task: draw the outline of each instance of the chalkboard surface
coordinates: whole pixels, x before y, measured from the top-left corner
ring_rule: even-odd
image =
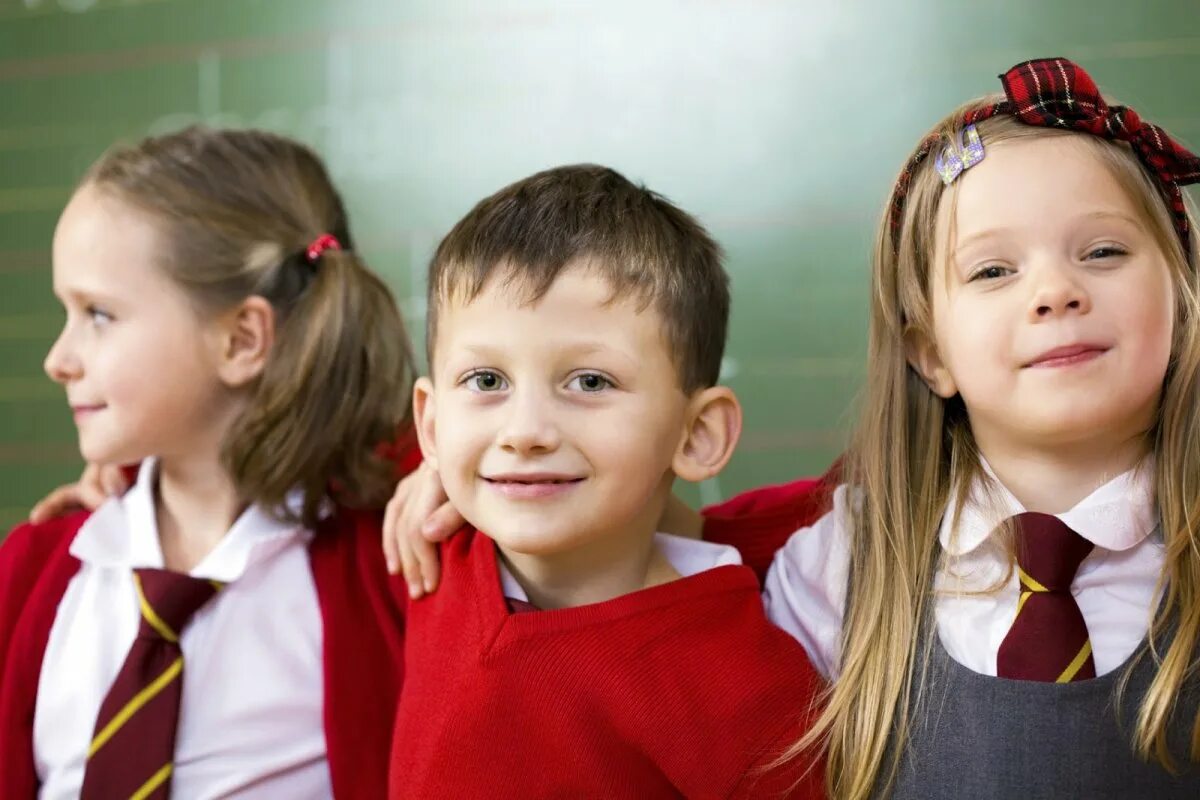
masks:
[[[57,215],[81,171],[111,143],[195,122],[264,127],[300,137],[324,153],[348,199],[360,248],[393,286],[419,340],[425,263],[439,237],[480,197],[525,174],[555,164],[583,161],[607,163],[677,201],[708,224],[727,249],[736,298],[725,374],[745,402],[747,426],[741,449],[721,479],[687,491],[690,499],[712,501],[742,489],[822,470],[840,449],[864,365],[867,256],[880,208],[899,164],[923,130],[960,101],[997,88],[996,74],[1024,58],[1060,54],[1083,62],[1106,89],[1194,145],[1200,144],[1200,6],[1193,0],[1127,0],[842,2],[764,0],[508,1],[380,0],[0,0],[0,528],[12,525],[46,490],[77,475],[81,466],[63,393],[42,374],[41,362],[63,318],[50,292],[49,242]]]

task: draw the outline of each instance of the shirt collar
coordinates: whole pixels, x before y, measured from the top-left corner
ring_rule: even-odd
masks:
[[[70,548],[71,554],[82,561],[99,566],[126,568],[163,568],[163,557],[157,529],[154,487],[157,471],[157,459],[150,458],[142,463],[135,483],[123,496],[110,498],[84,523]],[[188,573],[193,576],[229,583],[239,579],[251,564],[282,550],[298,539],[307,542],[313,533],[295,523],[283,522],[274,518],[257,505],[252,505],[241,514],[218,544]],[[288,496],[287,503],[290,508],[302,499],[296,491]]]
[[[1129,549],[1144,540],[1156,527],[1157,519],[1152,490],[1153,462],[1152,457],[1099,487],[1068,511],[1055,515],[1070,528],[1097,546],[1116,551]],[[939,536],[942,548],[951,555],[958,556],[971,552],[992,535],[1003,520],[1027,510],[997,478],[988,463],[983,460],[984,475],[975,478],[960,511],[956,496],[952,496],[942,521]],[[959,511],[957,525],[954,525],[955,511]]]
[[[742,561],[739,551],[732,546],[664,533],[655,533],[655,544],[670,564],[683,578],[724,565],[740,565]],[[528,602],[528,595],[501,559],[497,559],[503,595],[509,599]]]

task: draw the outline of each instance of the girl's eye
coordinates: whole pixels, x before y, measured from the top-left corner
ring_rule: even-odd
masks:
[[[1085,260],[1095,260],[1111,258],[1128,255],[1127,251],[1120,247],[1115,245],[1102,245],[1089,251],[1085,257]]]
[[[98,307],[90,304],[86,309],[86,313],[95,326],[104,326],[113,321],[114,317],[109,313]]]
[[[469,374],[464,380],[468,387],[475,391],[482,392],[493,392],[502,390],[507,388],[507,384],[502,376],[497,372],[485,370],[481,370]]]
[[[1012,272],[1006,267],[995,265],[990,265],[981,268],[972,273],[967,282],[978,280],[995,280],[1006,276]]]
[[[613,386],[612,382],[604,376],[594,373],[585,373],[574,377],[568,385],[577,388],[582,391],[593,393],[602,391],[606,388]]]

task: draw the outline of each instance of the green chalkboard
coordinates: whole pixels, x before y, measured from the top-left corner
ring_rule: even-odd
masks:
[[[41,372],[41,362],[62,318],[50,292],[48,248],[54,221],[79,173],[111,143],[198,122],[266,127],[306,140],[326,156],[350,204],[360,248],[394,286],[417,338],[423,321],[423,267],[438,238],[480,197],[532,171],[567,161],[605,162],[660,191],[698,215],[726,246],[736,294],[726,376],[744,400],[748,419],[743,444],[725,476],[689,495],[710,501],[751,486],[820,471],[838,453],[863,368],[867,253],[883,200],[901,160],[923,130],[961,100],[997,88],[996,74],[1022,58],[1063,54],[1085,63],[1104,88],[1194,144],[1200,143],[1200,8],[1194,0],[935,1],[826,3],[813,0],[611,0],[587,3],[564,0],[402,0],[0,0],[0,526],[12,525],[46,490],[78,474],[80,464],[63,395]]]

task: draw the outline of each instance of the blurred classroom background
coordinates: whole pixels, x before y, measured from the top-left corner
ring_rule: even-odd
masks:
[[[1025,58],[1060,55],[1077,59],[1113,94],[1194,146],[1200,145],[1200,5],[1194,0],[992,0],[828,1],[809,0],[493,0],[0,0],[0,526],[7,530],[44,492],[80,474],[81,464],[63,391],[45,377],[40,364],[63,319],[50,290],[49,242],[57,216],[82,170],[110,144],[197,123],[261,127],[298,137],[324,154],[347,198],[359,248],[394,287],[420,349],[425,265],[437,240],[474,202],[508,182],[550,165],[586,161],[608,164],[676,201],[707,224],[727,249],[735,301],[725,374],[746,405],[746,431],[737,456],[721,479],[685,492],[692,501],[713,501],[749,487],[822,471],[839,451],[863,370],[867,260],[881,206],[905,155],[927,127],[963,99],[1000,88],[996,75]]]

